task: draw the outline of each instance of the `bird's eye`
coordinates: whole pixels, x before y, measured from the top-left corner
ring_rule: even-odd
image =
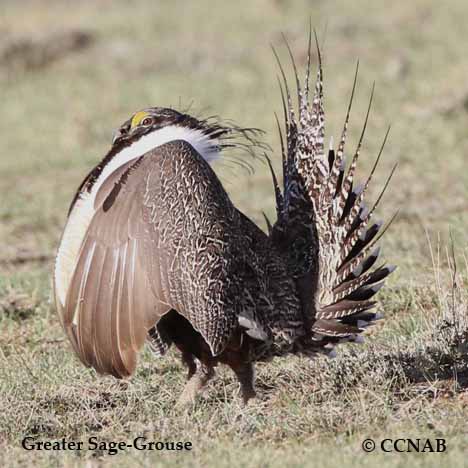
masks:
[[[146,126],[148,126],[152,124],[153,123],[153,119],[150,117],[146,117],[141,123],[141,125]]]

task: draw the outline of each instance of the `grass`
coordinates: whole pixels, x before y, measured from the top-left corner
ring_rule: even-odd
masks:
[[[466,333],[467,283],[465,267],[468,220],[467,56],[464,40],[468,9],[464,1],[454,0],[448,8],[439,2],[399,2],[385,9],[377,2],[261,0],[257,2],[222,2],[83,1],[77,2],[28,0],[20,3],[6,0],[0,13],[0,81],[2,85],[0,183],[0,460],[1,466],[74,466],[273,466],[464,466],[468,451],[466,420],[468,414]],[[275,44],[286,61],[280,33],[285,32],[302,68],[305,62],[306,36],[309,15],[324,44],[327,136],[339,136],[357,58],[360,62],[360,77],[352,117],[351,148],[358,138],[373,80],[378,85],[362,158],[362,171],[370,168],[389,123],[393,128],[378,175],[382,179],[396,161],[400,166],[380,211],[387,219],[398,209],[400,214],[382,243],[387,260],[400,266],[379,298],[387,319],[374,328],[366,345],[342,347],[336,360],[285,359],[258,366],[259,402],[246,409],[240,407],[234,378],[221,368],[199,403],[189,413],[173,408],[186,376],[175,354],[156,361],[145,351],[135,376],[127,383],[99,377],[78,363],[64,338],[50,298],[52,261],[72,194],[86,172],[108,149],[113,130],[135,110],[151,105],[192,107],[195,112],[216,113],[244,125],[264,128],[266,142],[278,149],[273,112],[280,110],[275,65],[268,44]],[[33,434],[45,441],[65,437],[83,441],[95,434],[102,440],[130,440],[145,433],[151,440],[191,440],[195,449],[185,453],[128,451],[114,456],[98,452],[25,452],[20,443],[25,434]],[[262,210],[273,216],[274,202],[267,167],[256,161],[253,176],[236,167],[218,166],[218,172],[236,205],[263,227]],[[45,48],[56,30],[85,32],[90,39],[83,47],[41,55],[43,60],[8,59],[7,48],[26,39]],[[446,453],[363,453],[360,443],[367,438],[447,438]],[[450,231],[455,243],[458,270],[455,276],[453,256],[434,253],[432,261],[430,245],[449,245]],[[273,161],[279,169],[279,156],[276,151]]]

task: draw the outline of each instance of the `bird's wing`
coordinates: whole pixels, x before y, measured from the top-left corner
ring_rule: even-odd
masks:
[[[62,240],[56,267],[56,303],[64,326],[75,350],[85,365],[94,367],[98,372],[125,378],[134,371],[138,352],[147,338],[148,332],[157,333],[155,325],[163,314],[173,308],[187,317],[216,353],[225,345],[235,321],[219,308],[214,295],[208,297],[214,301],[210,309],[204,299],[219,283],[218,278],[209,278],[209,285],[199,281],[204,291],[194,288],[192,283],[195,275],[188,266],[194,264],[203,267],[203,257],[210,254],[203,249],[210,243],[210,223],[201,224],[204,213],[200,213],[199,190],[218,190],[221,186],[210,167],[189,144],[181,140],[163,145],[136,159],[127,162],[106,177],[94,194],[92,212],[81,216],[88,224],[81,241],[77,255],[67,262],[73,264],[68,277],[63,273],[67,246],[72,245],[73,232],[80,217],[73,214],[86,211],[79,198],[71,213]],[[211,255],[217,258],[217,244],[214,238]],[[227,197],[223,190],[219,198]],[[162,342],[158,335],[156,342]]]

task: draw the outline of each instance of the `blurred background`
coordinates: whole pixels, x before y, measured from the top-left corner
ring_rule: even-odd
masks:
[[[393,125],[379,172],[381,182],[394,163],[400,164],[383,206],[387,218],[397,210],[401,211],[385,243],[393,261],[419,272],[427,255],[426,230],[446,236],[450,225],[455,237],[463,237],[467,227],[468,195],[468,59],[465,42],[468,7],[465,1],[450,1],[450,7],[434,1],[397,2],[384,10],[378,2],[260,0],[255,2],[112,1],[2,0],[0,18],[0,72],[2,104],[0,110],[1,153],[0,162],[0,234],[3,259],[54,254],[71,196],[85,174],[108,151],[113,131],[136,110],[152,105],[185,108],[202,115],[217,114],[243,125],[265,129],[265,141],[274,148],[272,158],[279,169],[279,144],[272,112],[281,110],[276,76],[278,72],[269,44],[276,46],[287,70],[291,69],[280,33],[286,34],[302,72],[305,65],[309,17],[317,31],[324,55],[327,138],[340,135],[357,59],[360,63],[358,87],[351,120],[351,137],[348,151],[352,153],[361,128],[372,83],[376,82],[375,99],[362,156],[362,170],[371,167],[388,125]],[[273,216],[274,206],[268,171],[263,163],[254,160],[255,175],[227,163],[217,169],[235,204],[263,226],[261,209]]]
[[[382,338],[385,342],[387,330],[401,333],[400,318],[417,306],[428,307],[427,288],[434,280],[428,242],[440,238],[444,247],[452,235],[460,259],[467,253],[468,207],[468,4],[465,0],[388,2],[332,0],[181,1],[127,0],[0,0],[0,345],[4,380],[17,393],[0,401],[0,444],[2,427],[23,420],[9,440],[30,423],[29,401],[20,399],[24,388],[37,393],[43,419],[50,412],[46,395],[55,395],[59,402],[70,374],[56,374],[64,358],[68,364],[67,372],[77,374],[92,395],[97,382],[76,363],[66,342],[50,301],[53,259],[73,194],[85,175],[108,151],[114,130],[135,111],[150,106],[171,106],[201,115],[217,114],[240,125],[263,128],[275,167],[280,168],[279,142],[273,112],[281,113],[276,64],[269,45],[276,48],[291,79],[291,68],[281,33],[285,34],[296,57],[301,77],[306,63],[309,18],[318,35],[324,58],[326,137],[339,139],[351,90],[356,63],[359,59],[359,79],[352,112],[348,154],[352,153],[359,138],[373,82],[377,87],[361,158],[360,173],[363,179],[371,168],[389,124],[392,130],[370,194],[375,198],[395,162],[399,167],[378,212],[386,220],[399,210],[399,214],[383,241],[384,258],[400,266],[381,296],[388,316]],[[226,161],[215,168],[236,205],[265,229],[262,210],[274,219],[274,198],[267,166],[259,159],[249,161],[255,168],[254,175]],[[180,386],[184,376],[173,359],[157,365],[176,370],[174,383]],[[64,404],[71,416],[70,425],[82,420],[72,412],[77,404]],[[37,369],[21,372],[23,360],[37,363]],[[410,331],[414,325],[411,316],[403,327]],[[49,382],[38,390],[36,382]],[[148,419],[157,409],[150,407]],[[82,390],[75,388],[78,401]],[[315,51],[311,65],[317,65]],[[12,412],[23,405],[22,413]],[[31,381],[30,373],[40,377]]]

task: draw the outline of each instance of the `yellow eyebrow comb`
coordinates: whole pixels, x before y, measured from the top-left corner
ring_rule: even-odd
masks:
[[[145,111],[138,111],[133,117],[131,121],[131,128],[133,128],[140,124],[140,123],[145,117],[149,115],[149,113]]]

